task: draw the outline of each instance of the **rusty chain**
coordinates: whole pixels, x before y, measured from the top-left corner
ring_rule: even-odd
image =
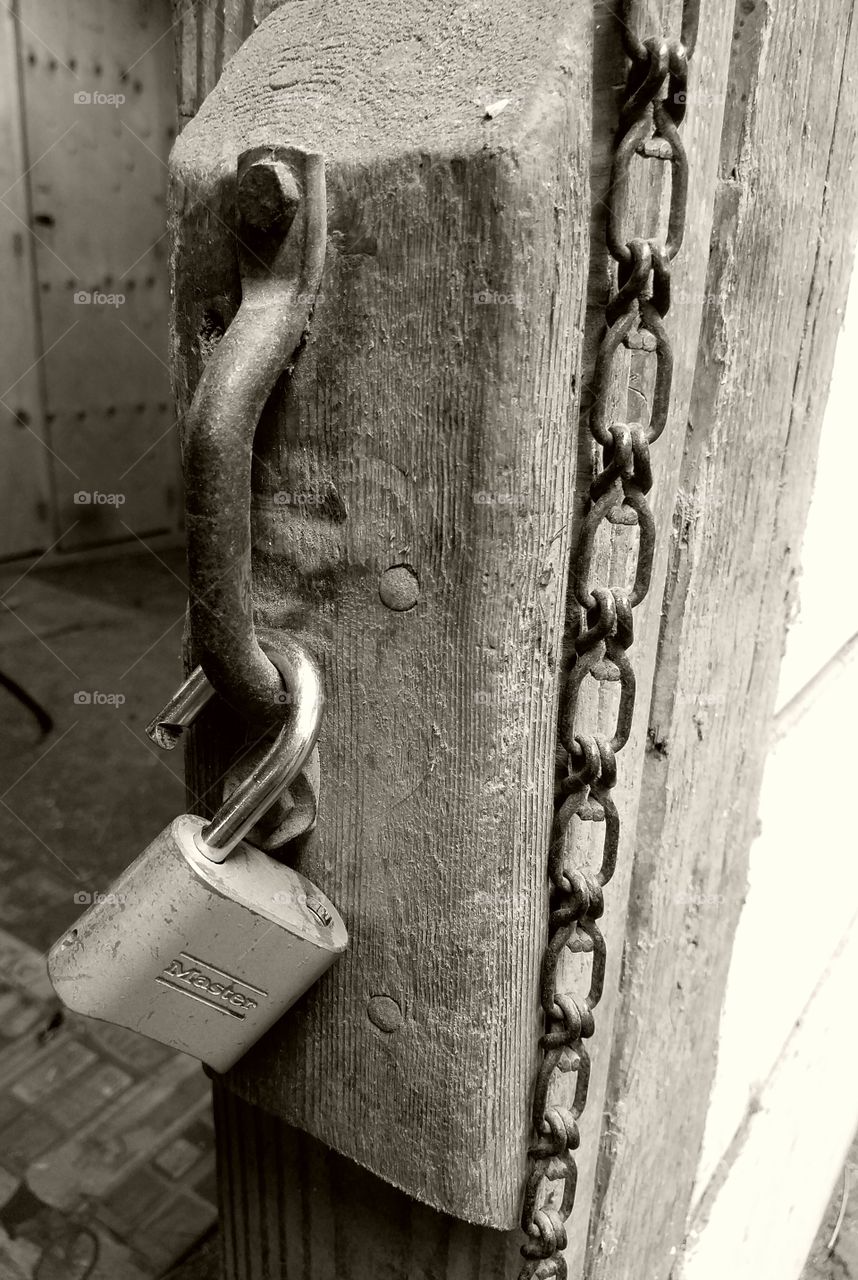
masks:
[[[605,246],[616,263],[616,287],[605,309],[606,324],[594,367],[589,429],[602,453],[602,467],[593,480],[570,565],[567,643],[560,694],[554,818],[548,861],[549,895],[548,938],[541,969],[540,998],[544,1023],[532,1110],[532,1132],[521,1222],[526,1238],[519,1280],[567,1280],[565,1223],[574,1204],[577,1171],[574,1154],[580,1142],[578,1123],[587,1100],[590,1064],[584,1042],[594,1034],[594,1010],[602,995],[606,963],[605,940],[596,923],[603,912],[603,890],[614,874],[620,839],[620,816],[611,795],[617,776],[616,755],[629,741],[635,699],[635,675],[628,653],[633,641],[633,610],[645,599],[651,582],[655,529],[647,495],[652,486],[650,448],[666,427],[674,359],[663,319],[670,306],[671,265],[682,244],[686,214],[688,167],[679,129],[685,115],[688,64],[697,35],[699,0],[685,0],[679,41],[636,34],[647,7],[639,0],[621,0],[622,45],[629,62],[616,135],[606,210]],[[670,201],[665,238],[627,238],[623,223],[633,157],[642,151],[671,163]],[[648,424],[609,422],[609,401],[616,354],[621,346],[655,354],[655,377]],[[597,532],[604,523],[638,526],[638,546],[634,579],[629,590],[590,585]],[[575,726],[579,690],[587,676],[619,683],[619,699],[613,736],[584,732]],[[569,868],[565,841],[573,820],[605,824],[600,866]],[[582,997],[558,991],[558,968],[564,950],[591,955],[589,992]],[[556,1073],[574,1070],[577,1083],[571,1107],[557,1105],[548,1096]]]

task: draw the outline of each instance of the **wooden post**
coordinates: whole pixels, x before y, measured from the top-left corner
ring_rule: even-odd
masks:
[[[625,940],[625,965],[585,1274],[603,1280],[666,1276],[682,1249],[717,1052],[719,1018],[734,934],[742,902],[787,623],[792,610],[825,400],[851,272],[856,233],[858,108],[850,84],[858,71],[858,32],[844,0],[819,0],[801,9],[737,6],[706,283],[704,315],[670,538],[670,555]],[[815,92],[823,74],[828,91]]]
[[[421,13],[407,58],[375,60],[383,23],[359,4],[327,11],[321,43],[315,18],[278,8],[237,55],[173,152],[177,383],[183,408],[197,381],[207,333],[229,321],[236,303],[233,196],[237,155],[285,135],[326,159],[328,247],[318,303],[299,359],[270,399],[255,442],[253,578],[259,621],[298,634],[324,665],[327,707],[320,743],[322,790],[317,838],[299,851],[299,868],[339,905],[352,935],[350,948],[333,972],[231,1072],[230,1085],[249,1101],[300,1126],[417,1198],[478,1223],[511,1229],[518,1218],[538,1024],[534,1002],[547,918],[543,860],[553,809],[554,713],[573,499],[587,253],[589,48],[583,5],[561,21],[547,0],[533,7],[530,48],[521,47],[519,22],[464,11],[451,2]],[[222,776],[229,736],[195,735],[202,782]],[[513,96],[503,112],[471,100],[477,75],[487,92],[504,83]],[[385,33],[414,27],[404,10],[392,4]],[[580,61],[581,80],[570,83],[559,67]],[[464,21],[471,34],[456,50],[447,46]],[[492,66],[484,67],[483,40],[492,45]]]
[[[836,326],[848,279],[852,232],[834,212],[855,207],[854,110],[846,94],[815,92],[822,66],[829,84],[845,84],[856,63],[846,0],[818,0],[800,14],[722,3],[704,6],[685,132],[692,179],[688,227],[670,322],[677,357],[671,421],[658,463],[655,514],[660,546],[651,598],[637,631],[639,709],[617,792],[628,834],[604,921],[610,964],[593,1049],[591,1099],[582,1129],[578,1199],[570,1224],[570,1277],[668,1277],[683,1240],[716,1046],[718,1016],[756,809],[757,790]],[[313,1276],[315,1280],[512,1279],[519,1265],[510,1201],[516,1165],[514,1143],[488,1181],[459,1148],[445,1166],[440,1123],[425,1146],[389,1156],[391,1132],[375,1108],[374,1091],[389,1109],[413,1098],[415,1076],[401,1073],[403,1055],[378,1027],[314,1026],[311,997],[298,1043],[309,1071],[339,1071],[329,1078],[353,1098],[348,1072],[366,1074],[363,1094],[372,1117],[362,1138],[318,1101],[325,1088],[300,1083],[299,1065],[275,1052],[215,1091],[228,1280]],[[576,175],[590,169],[597,245],[622,63],[612,21],[581,3],[568,6],[564,35],[574,161],[563,177],[580,194]],[[191,117],[221,72],[227,50],[278,6],[235,0],[213,21],[205,4],[186,12],[179,26],[182,113]],[[533,1068],[526,1007],[518,1006],[517,1036],[494,1039],[516,1062],[485,1072],[473,1115],[498,1107],[501,1125],[515,1123],[514,1089],[526,1089]],[[565,244],[574,256],[563,365],[566,376],[592,364],[594,324],[605,298],[606,266],[596,247],[591,258],[588,332],[579,355],[573,325],[584,257],[571,227]],[[431,326],[457,247],[444,194],[433,208],[437,273],[432,289],[388,303],[392,330],[409,305],[443,348],[446,336]],[[199,257],[181,273],[200,290],[208,253],[211,296],[235,291],[228,262],[210,225]],[[351,841],[372,816],[359,792],[374,763],[364,753],[354,774],[339,756],[337,804],[349,803]],[[391,379],[374,428],[397,462],[412,426],[398,419],[403,389]],[[501,277],[512,272],[520,190],[508,186],[509,211],[495,224]],[[212,737],[192,757],[191,782],[202,792],[222,770],[225,746]],[[403,168],[387,189],[404,237],[417,210],[402,200],[402,184],[421,182],[415,170]],[[359,652],[334,615],[328,635],[332,676]],[[632,216],[658,204],[660,177],[652,164],[640,171]],[[424,50],[406,21],[389,43],[418,75]],[[475,591],[455,625],[498,628],[484,597]],[[538,317],[532,313],[495,375],[536,347]],[[473,760],[463,756],[459,781],[445,777],[449,809],[457,811],[473,782]],[[197,371],[186,341],[195,324],[179,313],[180,376],[190,392]],[[526,768],[537,793],[543,787],[546,740],[537,731]],[[436,495],[408,485],[399,496],[417,523]],[[517,7],[520,58],[546,56],[528,43],[537,23]],[[339,230],[360,256],[373,232],[352,216]],[[385,1175],[386,1182],[290,1126],[290,1119]],[[527,702],[533,650],[523,632],[518,697]],[[484,449],[493,439],[473,426],[479,395],[459,427]],[[437,825],[444,789],[422,813],[424,835]],[[481,453],[456,455],[474,489]],[[534,982],[536,939],[518,973],[523,983]],[[476,207],[491,194],[464,164]],[[425,781],[405,758],[406,798]],[[463,685],[441,682],[435,699],[462,699]],[[459,842],[434,851],[447,868],[461,856]],[[281,625],[304,624],[307,612],[280,609]],[[356,1018],[358,986],[335,1008]],[[338,722],[328,743],[349,742],[350,724]],[[665,31],[677,30],[677,4],[662,14]],[[430,942],[442,956],[449,934],[442,926]],[[319,877],[342,873],[317,853]],[[295,399],[312,394],[299,366]],[[304,368],[334,376],[316,354]],[[325,35],[323,7],[319,7],[313,40]],[[277,557],[290,555],[286,535],[275,542]],[[352,907],[362,872],[345,892]],[[551,728],[551,679],[543,712]],[[499,722],[477,714],[483,733]],[[528,838],[546,837],[537,819]],[[384,950],[372,953],[383,975]],[[557,412],[574,413],[575,397]]]

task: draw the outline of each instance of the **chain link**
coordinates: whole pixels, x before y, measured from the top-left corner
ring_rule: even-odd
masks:
[[[578,1124],[587,1100],[591,1062],[584,1044],[595,1030],[593,1011],[602,996],[606,964],[605,940],[596,923],[603,913],[603,891],[615,872],[620,838],[620,817],[611,795],[617,776],[616,755],[628,742],[635,703],[635,674],[628,654],[633,642],[633,612],[650,588],[656,532],[647,496],[652,486],[650,447],[661,436],[667,421],[673,366],[672,347],[662,321],[670,306],[671,265],[682,245],[686,220],[688,165],[679,130],[685,114],[688,64],[696,42],[699,0],[684,0],[680,41],[638,35],[643,0],[621,0],[622,43],[629,63],[615,142],[607,205],[605,241],[616,266],[616,288],[605,310],[606,327],[594,367],[589,429],[602,453],[602,467],[591,484],[587,508],[571,558],[568,589],[571,654],[564,664],[560,696],[554,818],[548,861],[549,895],[548,938],[541,969],[540,998],[544,1023],[532,1109],[532,1132],[521,1222],[526,1238],[519,1280],[567,1280],[565,1223],[574,1204],[577,1173],[574,1152],[580,1144]],[[672,166],[666,235],[663,240],[626,237],[624,222],[632,159],[654,151]],[[656,365],[648,423],[609,423],[609,397],[619,347],[652,352]],[[604,523],[638,525],[637,556],[632,584],[625,589],[590,584],[597,533]],[[577,696],[586,678],[619,683],[614,734],[587,733],[576,727]],[[566,843],[573,821],[603,824],[604,834],[599,868],[568,867]],[[590,984],[586,996],[572,996],[558,991],[558,969],[563,951],[590,954]],[[555,1105],[549,1097],[556,1073],[575,1071],[576,1085],[571,1107]]]

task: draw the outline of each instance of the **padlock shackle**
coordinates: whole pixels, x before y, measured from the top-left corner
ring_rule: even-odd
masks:
[[[165,750],[172,750],[180,740],[185,730],[192,724],[203,709],[214,696],[214,689],[201,666],[197,666],[190,674],[160,713],[146,727],[146,734],[155,744]]]
[[[211,862],[223,862],[276,799],[298,775],[312,752],[320,732],[324,707],[324,695],[321,671],[312,655],[295,638],[278,635],[276,641],[264,641],[264,650],[284,681],[285,691],[281,696],[290,713],[270,749],[256,767],[230,795],[200,834],[197,847]]]

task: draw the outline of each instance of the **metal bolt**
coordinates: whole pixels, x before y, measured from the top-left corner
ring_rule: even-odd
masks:
[[[652,138],[643,142],[637,149],[638,153],[646,158],[659,159],[667,161],[673,158],[673,148],[670,142],[665,139],[659,138]]]
[[[407,565],[402,564],[387,568],[380,577],[379,594],[382,602],[393,611],[406,611],[416,604],[419,594],[419,583],[416,573]]]
[[[276,228],[286,232],[294,219],[300,200],[300,192],[294,177],[287,165],[274,159],[256,161],[241,175],[238,185],[237,198],[238,210],[245,224],[260,232],[268,232]]]
[[[380,995],[370,998],[367,1007],[367,1015],[372,1023],[382,1031],[389,1034],[396,1030],[401,1026],[403,1019],[402,1011],[395,999],[385,995]]]
[[[306,906],[320,921],[325,926],[329,928],[333,921],[333,917],[325,905],[321,900],[314,898],[308,898],[306,901]]]

